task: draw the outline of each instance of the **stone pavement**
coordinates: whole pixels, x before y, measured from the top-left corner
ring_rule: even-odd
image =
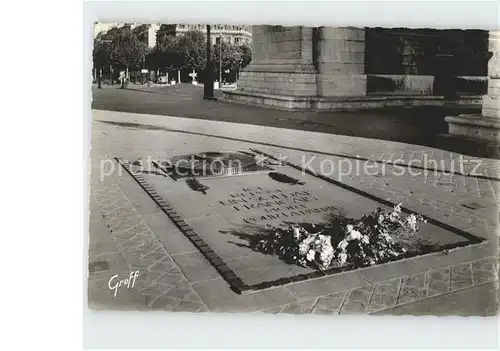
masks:
[[[330,176],[369,193],[396,203],[403,200],[406,207],[487,239],[485,243],[444,252],[279,287],[246,295],[238,295],[232,292],[212,267],[125,172],[119,175],[117,164],[113,175],[100,179],[100,160],[121,157],[129,159],[142,157],[165,158],[176,154],[210,150],[224,150],[254,148],[277,155],[299,164],[303,153],[297,149],[310,149],[317,157],[309,166],[317,172],[325,172],[320,161],[327,159],[343,168],[342,160],[357,155],[375,160],[393,160],[397,155],[407,163],[413,159],[425,160],[423,155],[431,155],[447,170],[460,156],[439,150],[412,145],[360,138],[219,122],[100,111],[94,110],[91,159],[92,173],[91,192],[96,201],[90,204],[92,212],[100,214],[101,229],[90,232],[90,262],[109,261],[101,258],[107,252],[122,256],[123,260],[100,273],[101,284],[108,276],[136,269],[146,272],[136,290],[130,290],[135,295],[121,297],[130,301],[127,308],[158,308],[171,310],[224,311],[259,311],[289,313],[305,312],[334,314],[357,313],[425,313],[429,311],[442,311],[454,301],[466,304],[460,311],[474,315],[488,315],[496,313],[497,298],[493,299],[498,281],[498,201],[497,197],[499,164],[496,160],[481,159],[480,170],[486,177],[478,177],[437,172],[397,175],[393,166],[378,162],[377,167],[385,166],[386,172],[377,169],[377,175],[357,175],[334,172]],[[109,300],[109,290],[104,285],[88,286],[96,300],[108,293],[104,306]],[[470,301],[479,300],[485,303],[470,307]],[[104,242],[106,235],[114,240],[115,249],[110,241]],[[92,282],[100,281],[90,272]],[[101,240],[97,246],[92,250],[92,244]],[[464,165],[465,173],[472,171]],[[143,125],[137,129],[133,123]],[[454,307],[447,310],[453,314]]]
[[[206,307],[170,255],[148,225],[145,220],[117,183],[108,178],[101,182],[92,177],[91,193],[93,206],[91,210],[91,221],[101,226],[99,231],[93,233],[94,228],[90,228],[90,234],[89,267],[99,262],[112,262],[111,266],[101,270],[101,276],[97,277],[91,271],[89,278],[89,303],[98,302],[99,307],[116,308],[142,309],[146,308],[166,310],[177,310],[198,312],[205,311]],[[107,285],[109,280],[113,275],[117,274],[121,277],[128,277],[129,272],[140,271],[136,286],[126,290],[120,289],[115,297]],[[100,244],[92,245],[92,242],[101,238],[113,238],[104,245]],[[116,301],[127,301],[131,299],[133,304],[122,303],[117,305]]]

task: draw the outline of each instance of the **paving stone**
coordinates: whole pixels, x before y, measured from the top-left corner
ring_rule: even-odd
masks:
[[[193,286],[206,306],[213,312],[238,312],[240,313],[257,311],[297,302],[295,296],[282,286],[279,287],[241,295],[235,293],[223,279],[219,278],[201,282],[194,283]]]
[[[162,248],[161,246],[151,251],[142,258],[142,260],[153,263],[162,262],[172,262],[172,260],[166,252],[163,247]]]
[[[141,291],[144,295],[159,296],[166,294],[166,293],[172,289],[172,287],[168,285],[157,283],[155,283],[144,289],[141,289]]]
[[[203,306],[201,303],[199,303],[188,301],[181,301],[174,309],[174,311],[185,312],[196,312],[200,310]]]
[[[369,306],[371,297],[374,289],[374,285],[370,285],[365,287],[352,290],[348,292],[345,301],[340,310],[340,314],[348,314],[365,313]]]
[[[120,274],[124,272],[129,272],[129,268],[123,256],[119,253],[111,253],[107,254],[103,254],[98,256],[89,256],[88,262],[89,266],[88,269],[89,277],[94,278],[105,278],[110,279],[113,275]]]
[[[107,217],[113,217],[115,212],[119,210],[123,209],[127,207],[130,208],[130,203],[126,198],[116,196],[112,201],[104,203],[101,204],[100,209],[103,215]]]
[[[450,286],[452,291],[465,288],[474,285],[472,267],[471,263],[463,264],[451,267],[451,282]]]
[[[191,288],[173,287],[165,293],[165,296],[169,296],[179,300],[183,300],[189,295],[193,292],[193,289]]]
[[[167,273],[160,271],[146,271],[143,273],[146,278],[154,281],[158,281]],[[160,282],[163,283],[163,281]]]
[[[173,259],[180,268],[190,282],[196,282],[203,281],[220,277],[220,275],[214,267],[207,260],[200,252],[196,251],[197,252],[192,252],[173,256]]]
[[[175,266],[174,263],[170,257],[165,257],[165,258],[152,264],[149,268],[148,270],[152,272],[159,272],[166,273],[170,270]]]
[[[464,317],[479,316],[498,316],[498,280],[475,286],[450,293],[436,296],[400,306],[390,309],[381,311],[376,313],[378,315],[392,315],[396,316],[403,315],[411,315],[420,316],[424,315],[441,316],[460,316]]]
[[[204,312],[210,312],[210,310],[204,305],[202,305],[198,310],[197,312],[199,313]]]
[[[184,301],[197,302],[202,303],[202,302],[197,293],[192,289],[191,288],[191,293],[186,296],[183,300]]]
[[[131,231],[135,234],[139,233],[137,226],[142,223],[139,216],[138,216],[133,212],[129,212],[125,217],[121,218],[110,218],[112,219],[104,218],[107,224],[109,229],[115,236],[120,237],[125,236],[129,236],[128,232]]]
[[[413,259],[403,259],[403,260],[391,262],[389,263],[371,266],[358,270],[358,274],[368,281],[372,283],[384,282],[389,280],[395,277],[398,277],[415,274],[422,272],[424,269],[417,266],[413,263]]]
[[[110,253],[118,253],[119,251],[117,245],[112,236],[105,225],[102,220],[90,222],[89,227],[88,246],[89,256],[96,256],[101,254]]]
[[[142,221],[140,221],[140,217],[135,217],[135,222],[131,222],[125,229],[118,227],[116,227],[116,229],[112,231],[113,235],[118,238],[130,238],[135,235],[139,233],[143,233],[148,231],[149,229],[147,225]]]
[[[178,305],[180,301],[169,296],[161,296],[152,301],[151,302],[151,308],[155,310],[164,310],[171,311],[175,309]]]
[[[450,291],[450,267],[436,270],[430,270],[427,272],[426,283],[426,296],[428,297],[442,294],[446,293]]]
[[[312,300],[303,301],[286,305],[281,311],[281,313],[294,314],[305,314],[310,312],[316,300],[312,298]]]
[[[87,288],[89,308],[102,310],[103,309],[109,310],[110,309],[141,309],[145,307],[145,301],[144,297],[137,288],[123,289],[118,289],[116,296],[114,294],[114,290],[109,289],[108,284],[109,278],[97,280],[89,279]]]
[[[399,296],[397,304],[402,304],[412,302],[424,298],[426,293],[425,284],[425,273],[418,274],[403,278]]]
[[[277,306],[279,307],[275,307],[268,309],[263,310],[261,311],[256,312],[259,313],[276,314],[277,314],[281,312],[284,307],[282,306]]]
[[[133,206],[131,203],[130,205],[123,208],[118,209],[115,211],[107,215],[104,215],[105,220],[112,226],[111,230],[115,226],[131,220],[131,216],[135,214],[136,214],[133,210]]]
[[[341,292],[334,294],[321,297],[318,298],[311,312],[311,313],[316,314],[338,314],[340,310],[342,304],[346,296],[347,292],[346,290],[345,292]]]
[[[375,285],[374,290],[372,297],[370,301],[369,311],[373,311],[390,308],[396,305],[399,292],[402,282],[402,278],[398,278],[388,281],[379,283]]]
[[[174,272],[168,272],[160,277],[157,281],[161,283],[179,287],[188,287],[189,283],[185,280],[184,276],[179,272],[180,273]]]
[[[494,249],[488,244],[479,244],[455,249],[447,252],[440,252],[413,258],[412,261],[420,272],[430,269],[439,269],[471,261],[483,257]]]
[[[160,242],[156,238],[151,235],[138,234],[133,237],[129,240],[120,244],[121,248],[126,255],[130,254],[146,256],[148,253],[161,246]]]
[[[166,215],[162,213],[163,214],[151,215],[145,215],[144,217],[151,229],[166,249],[171,255],[179,254],[196,251],[197,249],[182,232],[170,221]]]
[[[147,273],[152,262],[145,260],[138,255],[128,255],[126,258],[131,270],[135,271],[139,271],[141,275]]]
[[[474,283],[477,285],[486,282],[492,281],[498,279],[498,272],[495,266],[494,262],[495,258],[485,258],[485,259],[474,261],[472,264],[473,273],[474,279]]]
[[[344,273],[328,276],[323,278],[313,279],[306,281],[288,285],[287,289],[301,299],[313,298],[360,287],[368,285],[368,282],[364,279],[355,271],[352,271]]]

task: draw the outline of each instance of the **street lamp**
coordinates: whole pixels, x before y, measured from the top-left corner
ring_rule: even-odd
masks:
[[[206,28],[207,34],[206,64],[205,68],[204,87],[204,99],[214,99],[214,87],[212,67],[211,47],[212,43],[211,42],[211,38],[210,34],[211,30],[211,26],[207,24]]]
[[[219,88],[222,88],[222,28],[219,33]]]

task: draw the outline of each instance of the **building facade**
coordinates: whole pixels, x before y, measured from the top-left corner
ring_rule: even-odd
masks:
[[[113,28],[120,28],[128,24],[132,30],[136,29],[139,27],[144,26],[145,32],[144,31],[145,40],[149,48],[153,48],[156,44],[156,33],[160,26],[159,24],[150,24],[128,23],[120,22],[106,23],[102,23],[96,22],[94,25],[94,38],[96,38],[100,33],[104,33],[108,31]]]
[[[252,37],[251,26],[235,25],[219,25],[211,25],[211,43],[216,44],[221,38],[225,42],[237,45],[250,44]],[[206,25],[201,25],[177,24],[175,28],[175,33],[176,35],[185,33],[189,31],[196,30],[206,33]]]
[[[216,44],[221,38],[225,42],[237,45],[250,44],[252,36],[251,30],[251,26],[237,25],[211,25],[211,43]],[[119,28],[129,24],[132,30],[141,26],[145,26],[144,31],[148,47],[153,48],[156,44],[156,34],[161,25],[162,24],[147,24],[131,23],[116,22],[112,23],[94,23],[94,38],[100,34],[98,33],[106,32],[112,28],[116,27]],[[196,24],[172,24],[172,35],[182,35],[189,31],[197,30],[206,33],[206,25]]]

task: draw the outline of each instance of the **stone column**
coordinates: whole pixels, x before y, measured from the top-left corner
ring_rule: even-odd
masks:
[[[462,115],[444,118],[449,125],[449,134],[454,135],[474,138],[489,142],[500,142],[500,64],[499,60],[500,44],[500,31],[489,31],[489,51],[493,54],[488,63],[488,94],[483,96],[482,105],[482,115]]]
[[[500,117],[500,108],[499,106],[500,100],[500,38],[500,31],[489,31],[489,51],[493,54],[488,63],[488,94],[483,97],[482,112],[482,116],[499,119]]]
[[[289,27],[260,25],[252,27],[252,62],[241,71],[238,83],[238,91],[246,93],[256,93],[260,94],[292,97],[301,96],[317,96],[315,75],[316,71],[313,61],[312,28],[299,26]]]
[[[365,30],[356,28],[346,28],[318,27],[317,48],[317,64],[318,74],[317,78],[318,90],[318,96],[324,97],[343,96],[365,96],[367,80],[365,73]]]

